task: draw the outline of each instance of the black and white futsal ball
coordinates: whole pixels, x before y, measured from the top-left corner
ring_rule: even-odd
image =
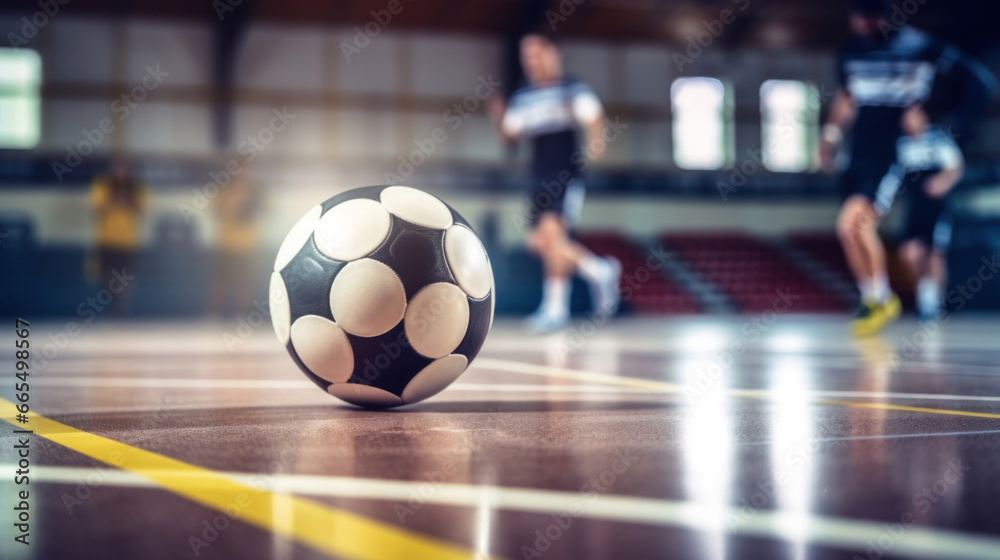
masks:
[[[270,283],[270,310],[275,333],[302,371],[323,390],[350,403],[370,407],[391,407],[421,401],[443,390],[465,370],[481,348],[492,323],[494,304],[493,273],[484,247],[467,222],[454,210],[434,196],[407,186],[372,186],[344,192],[311,209],[292,228],[279,249]]]

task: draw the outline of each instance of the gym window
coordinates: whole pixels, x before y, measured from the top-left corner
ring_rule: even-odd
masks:
[[[41,102],[40,96],[41,76],[41,58],[35,50],[0,48],[0,148],[33,148],[40,140]]]
[[[815,87],[804,82],[789,80],[768,80],[762,84],[760,91],[762,128],[762,157],[764,165],[770,170],[782,172],[803,172],[816,168],[815,156],[818,138],[819,118],[819,97]]]
[[[671,86],[671,100],[673,115],[673,154],[676,165],[682,169],[715,170],[730,166],[733,159],[733,105],[730,92],[723,82],[717,79],[701,77],[675,79]]]

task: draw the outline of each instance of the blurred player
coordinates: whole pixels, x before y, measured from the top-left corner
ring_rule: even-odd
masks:
[[[613,314],[618,307],[621,266],[616,259],[598,257],[570,238],[570,232],[579,216],[584,196],[584,186],[581,177],[589,159],[598,159],[603,155],[603,142],[591,144],[591,139],[600,138],[604,130],[604,114],[601,102],[587,84],[563,75],[561,51],[552,38],[541,34],[528,34],[520,40],[520,57],[528,85],[513,94],[507,107],[493,107],[493,118],[498,121],[505,140],[511,142],[519,138],[531,139],[531,173],[533,186],[526,213],[532,227],[528,240],[529,248],[543,260],[545,275],[542,301],[539,308],[529,319],[530,329],[539,332],[550,332],[564,327],[569,321],[571,278],[578,271],[590,285],[593,305],[599,313]],[[583,151],[581,145],[602,147]]]
[[[880,218],[890,207],[877,201],[877,188],[896,159],[896,141],[901,136],[903,108],[927,102],[937,81],[951,109],[943,123],[955,134],[967,126],[990,99],[990,77],[955,48],[910,27],[895,28],[890,22],[888,0],[854,0],[849,22],[854,35],[840,52],[837,66],[841,88],[833,102],[828,121],[823,130],[821,153],[823,168],[832,173],[837,148],[848,131],[853,127],[850,165],[842,177],[845,199],[838,222],[838,234],[861,293],[861,303],[851,323],[852,331],[859,335],[874,334],[899,316],[901,309],[899,300],[889,287],[884,249],[877,233]]]
[[[946,206],[945,196],[961,178],[964,172],[964,159],[958,145],[948,132],[937,126],[931,126],[921,106],[915,106],[906,110],[903,119],[903,135],[897,143],[897,161],[880,184],[878,192],[888,197],[896,191],[908,191],[910,203],[900,241],[899,255],[917,279],[917,310],[924,319],[934,318],[939,310],[946,277],[944,253],[950,240],[950,224],[942,219]]]
[[[145,188],[133,177],[130,164],[124,156],[114,156],[109,175],[96,177],[90,189],[90,202],[95,220],[95,241],[101,285],[115,293],[115,298],[110,306],[114,313],[129,312],[134,281],[123,281],[133,275],[136,254],[140,241],[142,216],[147,206],[147,196]]]

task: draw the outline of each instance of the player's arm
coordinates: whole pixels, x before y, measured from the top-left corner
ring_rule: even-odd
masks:
[[[606,151],[607,142],[593,142],[594,139],[601,138],[604,133],[605,128],[604,123],[604,115],[603,111],[598,117],[584,124],[587,150],[586,152],[591,160],[599,160],[603,158]]]
[[[924,188],[927,195],[933,198],[942,198],[960,181],[964,174],[964,159],[960,150],[954,139],[942,132],[940,138],[935,145],[935,153],[939,160],[941,167],[941,171],[925,180]]]
[[[964,165],[956,168],[945,169],[927,179],[924,186],[925,192],[932,198],[942,198],[960,181],[964,174]]]
[[[602,159],[606,151],[607,142],[604,137],[605,131],[605,115],[603,106],[596,94],[590,87],[580,84],[573,95],[572,106],[573,114],[584,133],[585,139],[586,153],[589,159],[596,161]],[[599,138],[603,140],[600,142],[593,142]]]
[[[852,127],[857,110],[855,102],[848,91],[842,87],[837,93],[832,103],[827,122],[823,127],[820,145],[820,158],[822,171],[832,174],[835,170],[834,163],[837,152],[845,137]]]
[[[900,190],[903,186],[903,182],[906,177],[907,172],[907,168],[898,161],[890,166],[890,168],[882,178],[876,190],[876,193],[891,193],[888,200],[883,200],[877,199],[873,201],[876,205],[880,205],[887,209],[891,205],[892,199]]]
[[[521,110],[515,105],[509,104],[502,98],[495,98],[490,100],[487,108],[490,117],[496,125],[500,133],[503,142],[509,144],[514,142],[520,137],[523,127],[523,118],[521,114]]]

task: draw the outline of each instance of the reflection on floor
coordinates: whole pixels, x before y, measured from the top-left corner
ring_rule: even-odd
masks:
[[[236,336],[235,325],[145,324],[94,325],[66,345],[32,373],[31,402],[40,435],[32,436],[31,547],[13,546],[5,528],[3,551],[10,558],[415,558],[676,559],[1000,558],[1000,347],[997,343],[1000,318],[956,318],[943,325],[902,322],[880,338],[852,341],[841,318],[765,314],[757,317],[624,320],[599,327],[585,323],[550,337],[525,337],[514,323],[499,322],[473,367],[448,390],[426,402],[383,413],[356,409],[325,395],[298,372],[265,324],[248,336]],[[2,472],[14,473],[13,436],[3,431]],[[13,376],[10,334],[3,334],[1,369]],[[34,328],[40,352],[62,324]],[[17,488],[6,473],[0,485],[7,504]],[[5,505],[0,516],[4,528],[15,521]],[[0,396],[13,399],[7,383]]]

